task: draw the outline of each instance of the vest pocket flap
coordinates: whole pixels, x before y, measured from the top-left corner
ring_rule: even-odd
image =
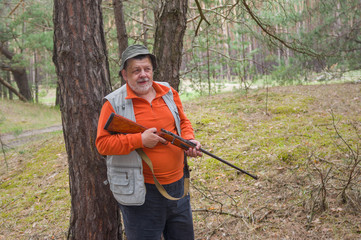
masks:
[[[112,180],[115,185],[118,185],[125,186],[129,185],[129,177],[128,172],[120,172],[116,174],[117,175],[112,176]]]
[[[133,194],[134,192],[134,181],[135,183],[134,170],[132,169],[127,169],[125,168],[118,171],[112,171],[110,174],[108,171],[108,179],[110,183],[110,189],[111,189],[113,193],[123,194],[127,195],[128,194]]]

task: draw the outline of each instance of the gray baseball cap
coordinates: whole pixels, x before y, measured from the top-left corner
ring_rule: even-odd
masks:
[[[124,68],[125,63],[126,61],[139,55],[149,55],[151,59],[153,68],[153,70],[155,70],[157,66],[156,59],[155,55],[151,54],[147,48],[143,45],[132,45],[128,47],[127,47],[122,54],[121,63],[119,74],[121,76],[122,76],[121,72]]]

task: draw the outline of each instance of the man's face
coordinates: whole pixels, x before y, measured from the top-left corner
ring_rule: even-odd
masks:
[[[133,91],[138,95],[143,95],[149,93],[151,90],[153,82],[153,69],[151,60],[149,56],[146,57],[142,59],[131,59],[127,60],[127,64],[126,69],[122,69],[122,75],[124,79]]]

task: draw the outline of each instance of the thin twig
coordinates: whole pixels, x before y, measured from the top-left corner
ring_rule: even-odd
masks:
[[[227,212],[225,212],[221,210],[217,210],[203,209],[193,209],[192,212],[199,213],[199,212],[204,213],[209,213],[221,215],[225,215],[237,218],[244,218],[243,216]]]
[[[223,204],[223,203],[215,199],[212,192],[208,189],[206,189],[209,193],[212,196],[210,197],[203,192],[199,189],[193,184],[192,187],[202,194],[205,198],[217,203],[220,205],[221,210],[222,212]]]
[[[335,118],[332,108],[331,111],[330,109],[333,123],[333,127],[335,131],[338,136],[344,143],[350,151],[353,156],[353,160],[354,159],[356,158],[355,153],[355,152],[352,148],[346,141],[339,132],[337,127],[336,126],[335,122]]]

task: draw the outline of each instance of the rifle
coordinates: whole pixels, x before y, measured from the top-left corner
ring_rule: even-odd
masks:
[[[132,133],[143,133],[147,128],[135,122],[115,113],[111,113],[104,127],[104,129],[114,134],[117,133],[121,133],[125,134]],[[161,132],[157,132],[158,135],[177,147],[187,150],[190,148],[195,148],[196,144],[188,140],[184,139],[177,135],[171,132],[161,128]],[[245,171],[223,159],[201,148],[198,150],[202,152],[213,158],[218,160],[239,171],[257,180],[258,177]]]

